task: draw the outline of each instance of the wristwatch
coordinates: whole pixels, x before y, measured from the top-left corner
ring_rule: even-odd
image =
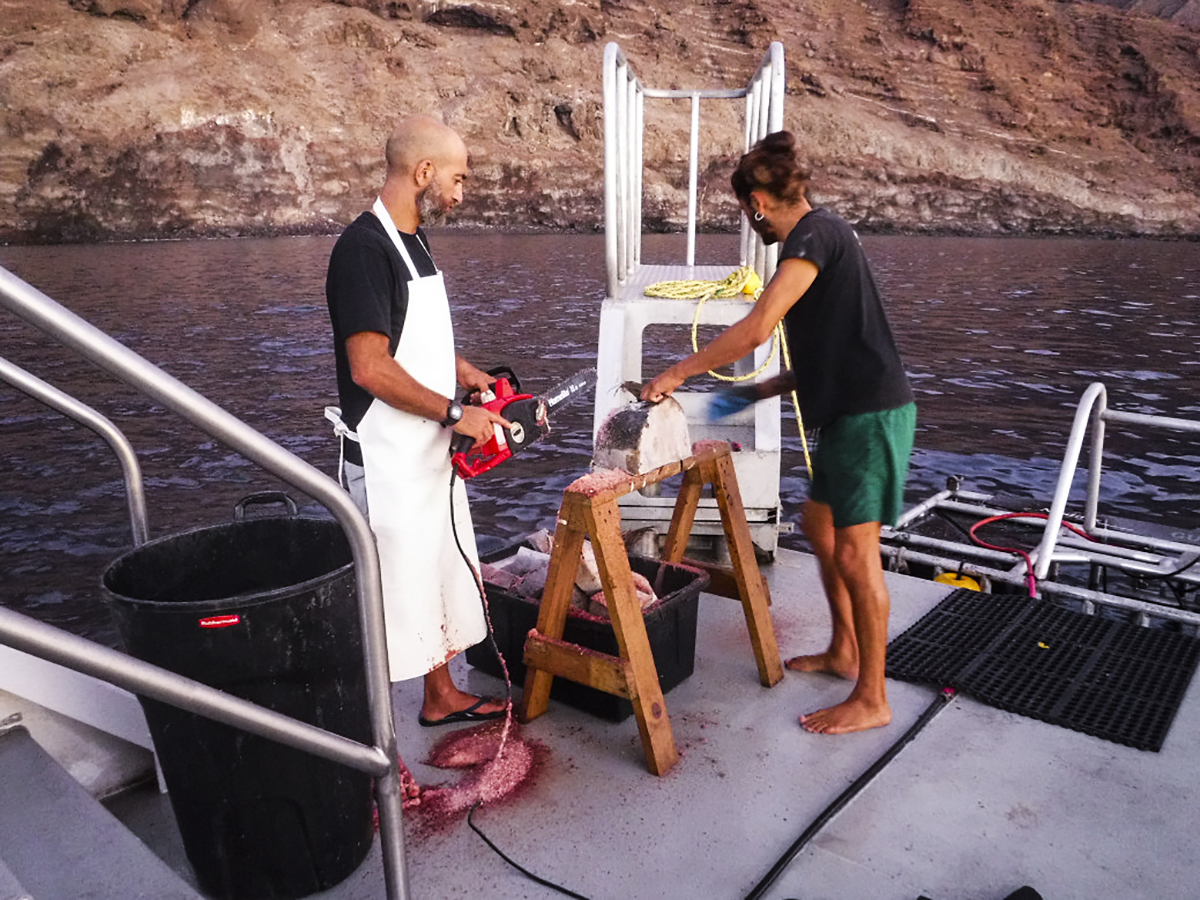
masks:
[[[440,423],[442,427],[451,427],[460,421],[463,416],[463,407],[459,402],[451,398],[449,401],[445,417]]]

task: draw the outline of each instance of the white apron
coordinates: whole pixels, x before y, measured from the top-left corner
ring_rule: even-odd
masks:
[[[396,681],[423,675],[486,638],[486,625],[475,579],[458,551],[452,531],[450,497],[451,465],[449,451],[452,430],[430,420],[401,411],[375,398],[356,429],[364,462],[369,520],[379,548],[391,680]],[[456,390],[456,361],[451,320],[442,272],[421,278],[383,203],[377,199],[373,208],[410,271],[407,314],[394,358],[412,377],[435,392],[451,398]],[[478,569],[478,558],[464,483],[456,479],[454,487],[455,519],[459,542]]]

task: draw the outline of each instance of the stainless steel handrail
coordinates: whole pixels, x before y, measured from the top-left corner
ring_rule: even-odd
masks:
[[[1106,421],[1189,432],[1200,434],[1200,422],[1170,417],[1122,412],[1108,409],[1106,389],[1102,383],[1096,382],[1087,387],[1078,404],[1044,531],[1034,558],[1034,576],[1044,580],[1054,560],[1054,551],[1058,541],[1067,502],[1077,468],[1079,457],[1089,424],[1093,427],[1084,522],[1084,530],[1091,534],[1096,534]]]
[[[144,487],[139,464],[131,444],[113,422],[94,409],[0,356],[0,378],[35,399],[86,426],[105,440],[116,455],[122,468],[130,517],[133,543],[136,548],[148,540],[148,524],[145,505]]]
[[[111,683],[130,691],[301,749],[309,749],[327,759],[379,776],[392,764],[380,748],[370,747],[262,707],[76,635],[72,634],[0,606],[0,642],[19,650]]]
[[[701,99],[746,99],[745,150],[770,132],[782,130],[785,81],[783,45],[774,41],[746,88],[707,90],[665,90],[645,87],[616,43],[609,43],[605,49],[603,73],[605,140],[605,217],[607,292],[612,297],[640,264],[641,250],[644,117],[644,98],[691,100],[686,266],[694,266],[697,213],[699,120]],[[778,248],[765,246],[743,215],[741,233],[741,265],[753,265],[765,282],[774,272]]]
[[[402,798],[385,638],[380,569],[374,538],[367,522],[344,490],[333,480],[6,270],[0,267],[0,303],[12,313],[183,418],[325,506],[345,530],[356,566],[359,611],[374,745],[369,747],[309,726],[221,692],[7,610],[0,611],[0,641],[75,670],[91,674],[162,701],[374,774],[386,895],[391,900],[408,900],[409,885],[402,826]]]

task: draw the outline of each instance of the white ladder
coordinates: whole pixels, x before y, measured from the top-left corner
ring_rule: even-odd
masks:
[[[774,42],[746,88],[733,90],[661,90],[644,87],[615,43],[607,45],[604,63],[606,256],[607,294],[601,308],[593,437],[612,410],[622,404],[621,384],[657,374],[643,371],[643,330],[654,324],[691,327],[694,319],[701,325],[729,326],[744,317],[752,306],[744,299],[711,299],[696,313],[700,301],[644,297],[646,286],[664,280],[723,280],[738,266],[753,266],[765,283],[775,271],[777,248],[765,246],[742,216],[740,260],[727,266],[695,266],[695,243],[701,99],[745,100],[745,149],[768,134],[782,129],[785,73],[782,43]],[[644,103],[646,99],[691,100],[691,124],[686,258],[681,265],[645,265],[641,264]],[[768,555],[775,552],[780,522],[780,401],[776,397],[714,424],[704,421],[710,393],[678,391],[674,395],[685,411],[692,440],[725,440],[738,449],[733,458],[753,543]],[[650,527],[664,534],[670,523],[675,501],[634,492],[621,499],[622,524],[627,531]],[[715,499],[702,499],[691,534],[721,539],[723,530]],[[734,366],[739,376],[755,371],[771,357],[769,343]],[[765,379],[779,372],[778,352],[758,376]]]

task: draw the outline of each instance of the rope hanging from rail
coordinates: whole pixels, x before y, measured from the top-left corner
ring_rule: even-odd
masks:
[[[661,281],[647,286],[644,290],[644,296],[666,299],[698,300],[693,317],[691,336],[693,352],[699,352],[698,331],[701,311],[705,303],[714,298],[727,299],[745,295],[748,302],[756,302],[763,290],[762,279],[752,266],[740,266],[724,279],[718,280],[685,279]],[[782,319],[773,331],[771,351],[766,360],[753,372],[739,376],[726,376],[709,369],[708,374],[720,381],[740,382],[754,379],[769,367],[781,346],[784,365],[789,370],[792,366]],[[812,475],[812,465],[797,394],[793,388],[790,395],[794,408],[806,466],[810,479]]]
[[[748,302],[756,301],[762,291],[762,280],[752,267],[745,266],[737,268],[723,280],[682,280],[664,281],[649,285],[644,290],[645,296],[668,299],[699,300],[694,312],[691,335],[693,352],[699,352],[698,331],[701,311],[705,303],[714,298],[727,299],[744,295]],[[782,326],[781,322],[773,334],[771,352],[762,365],[753,372],[740,376],[725,376],[709,369],[709,374],[720,381],[739,382],[753,379],[763,372],[774,359],[777,352]]]
[[[807,472],[811,482],[813,472],[811,458],[799,404],[797,390],[793,388],[790,395],[798,426],[798,431],[801,441]],[[791,357],[785,329],[781,320],[776,329],[782,349],[784,366],[789,370],[793,370]]]

